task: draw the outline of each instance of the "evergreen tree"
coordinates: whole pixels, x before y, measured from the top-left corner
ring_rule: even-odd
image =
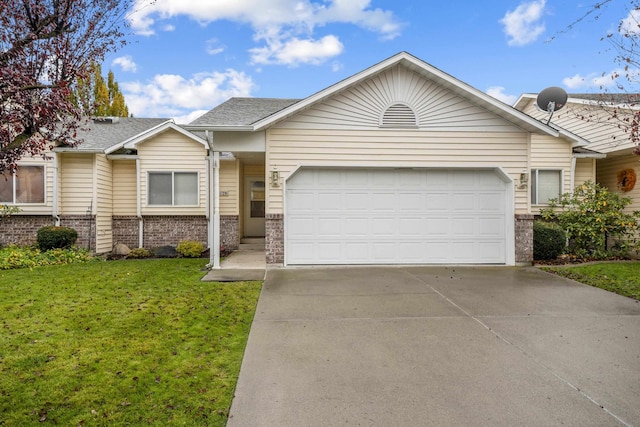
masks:
[[[79,79],[74,89],[72,97],[74,104],[80,108],[85,116],[107,116],[128,117],[129,115],[124,96],[120,90],[113,72],[109,71],[106,82],[102,74],[102,69],[100,65],[93,63],[91,66],[91,71],[86,79]]]

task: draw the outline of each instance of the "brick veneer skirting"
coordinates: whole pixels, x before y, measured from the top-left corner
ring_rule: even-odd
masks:
[[[515,214],[515,262],[518,264],[531,264],[533,261],[533,229],[534,215],[528,214]]]
[[[266,262],[270,264],[279,264],[284,262],[284,214],[266,214],[265,221],[265,240]]]
[[[76,242],[77,247],[86,249],[94,252],[96,245],[96,228],[95,216],[77,215],[64,215],[60,217],[60,225],[63,226],[72,228],[76,230],[78,234],[78,238]]]
[[[191,240],[198,241],[206,245],[208,241],[208,224],[205,216],[145,216],[143,219],[143,247],[150,248],[168,245],[175,246],[182,240]]]
[[[0,245],[16,244],[17,245],[30,245],[37,242],[37,230],[45,226],[55,225],[55,219],[51,216],[14,215],[7,218],[0,220]]]
[[[123,244],[131,248],[137,248],[139,245],[139,219],[135,216],[112,216],[112,240],[114,244]]]
[[[239,219],[239,215],[220,215],[220,241],[222,246],[228,251],[238,250],[240,242]]]
[[[55,225],[55,219],[51,216],[19,215],[15,215],[0,221],[0,244],[7,245],[7,244],[30,245],[37,242],[37,230],[45,226]],[[69,215],[60,217],[60,225],[72,228],[76,230],[78,234],[78,238],[76,242],[76,246],[90,250],[95,250],[95,216],[87,216],[83,215],[73,216]]]

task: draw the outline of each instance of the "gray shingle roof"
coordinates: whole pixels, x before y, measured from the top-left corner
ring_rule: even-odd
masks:
[[[82,125],[77,134],[77,138],[84,141],[75,148],[78,152],[101,152],[113,146],[121,143],[144,132],[170,120],[165,118],[136,118],[128,117],[124,118],[120,117],[113,123],[107,120],[91,120],[87,123]]]
[[[231,98],[190,123],[190,125],[231,126],[247,126],[259,121],[301,100],[297,99],[251,98]]]
[[[569,98],[581,99],[585,100],[596,101],[605,103],[622,104],[638,104],[640,101],[640,94],[636,93],[591,93],[573,94],[568,94]]]

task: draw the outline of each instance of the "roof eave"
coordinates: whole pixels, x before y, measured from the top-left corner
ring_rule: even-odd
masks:
[[[203,131],[214,131],[237,132],[252,132],[256,130],[253,125],[242,125],[232,126],[224,125],[226,126],[208,125],[181,125],[182,128],[190,132]]]

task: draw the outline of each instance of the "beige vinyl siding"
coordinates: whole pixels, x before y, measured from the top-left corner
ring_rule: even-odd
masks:
[[[103,253],[110,252],[113,246],[112,237],[113,190],[112,185],[113,176],[111,163],[104,154],[97,154],[95,157],[96,183],[96,205],[94,211],[96,215],[96,253]]]
[[[606,158],[598,161],[597,170],[597,180],[599,184],[605,186],[611,191],[620,193],[621,195],[632,199],[632,203],[627,207],[626,211],[631,212],[635,210],[640,210],[640,164],[637,157],[628,152],[620,156]],[[625,169],[633,169],[638,177],[638,180],[634,188],[628,192],[623,192],[618,189],[617,176],[618,172]]]
[[[25,215],[49,215],[53,214],[53,184],[55,177],[55,162],[51,159],[43,159],[41,156],[29,157],[24,156],[18,163],[18,173],[20,165],[27,166],[44,166],[45,182],[45,186],[44,203],[30,204],[16,204],[21,210],[20,214]]]
[[[240,163],[237,159],[233,161],[220,161],[220,193],[226,193],[226,195],[220,197],[220,211],[221,215],[239,215],[240,209],[240,193],[239,189],[240,177]]]
[[[140,179],[142,210],[142,215],[206,215],[207,167],[207,151],[203,145],[177,132],[171,130],[161,134],[154,138],[139,144],[138,149],[138,155],[141,160],[141,174]],[[147,190],[148,176],[149,172],[198,172],[199,201],[197,206],[149,206]]]
[[[587,181],[596,181],[596,163],[595,159],[591,158],[577,158],[576,163],[574,185],[576,187],[582,184]]]
[[[63,215],[86,215],[88,210],[93,207],[94,195],[94,154],[63,153],[59,155],[60,161],[60,184],[59,189],[60,207],[59,212]]]
[[[628,133],[618,127],[622,119],[612,119],[610,112],[599,106],[595,105],[591,106],[569,102],[564,108],[554,113],[551,122],[583,138],[591,143],[587,148],[604,153],[630,148],[634,145],[629,139]],[[537,119],[547,122],[549,116],[548,112],[537,110],[535,98],[530,100],[522,111]]]
[[[525,132],[504,133],[444,132],[428,132],[417,130],[376,131],[356,130],[306,130],[272,129],[268,131],[267,171],[277,167],[283,181],[299,166],[394,167],[440,168],[445,167],[500,167],[515,180],[523,170],[528,169],[529,145],[529,134]],[[283,187],[273,187],[267,184],[267,214],[283,213]],[[529,213],[528,194],[526,189],[515,189],[515,212],[520,213]]]
[[[137,193],[136,160],[112,160],[113,170],[112,184],[113,192],[113,215],[118,216],[137,216]]]
[[[419,127],[423,129],[437,130],[508,132],[521,131],[516,126],[456,95],[451,91],[435,84],[417,73],[402,65],[398,65],[364,81],[358,85],[309,109],[298,114],[277,126],[281,128],[298,129],[312,128],[319,129],[366,129],[379,128],[381,119],[385,111],[393,104],[402,103],[411,108],[416,115]]]
[[[563,139],[539,135],[531,135],[531,169],[554,170],[562,170],[562,193],[571,191],[571,174],[572,148],[571,144]],[[539,213],[539,208],[533,205],[531,209],[534,214]]]

